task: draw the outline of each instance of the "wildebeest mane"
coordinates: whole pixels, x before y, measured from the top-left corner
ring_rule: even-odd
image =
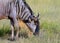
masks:
[[[33,15],[34,14],[32,10],[28,4],[27,4],[26,0],[23,0],[23,1],[25,5],[30,11],[31,15]]]

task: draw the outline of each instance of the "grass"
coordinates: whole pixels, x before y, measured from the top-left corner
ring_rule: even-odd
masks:
[[[2,36],[9,32],[10,28],[10,21],[5,19],[4,20],[0,20],[0,36]]]
[[[60,43],[60,0],[26,0],[27,2],[28,3],[35,14],[36,16],[39,11],[40,15],[40,32],[39,37],[35,36],[31,37],[32,38],[28,38],[24,39],[26,38],[20,38],[19,40],[12,42],[15,43]],[[8,27],[9,23],[8,22],[5,22],[7,20],[4,20],[4,22],[3,21],[0,21],[0,29],[2,29],[6,28],[5,29],[9,28],[9,25]],[[2,41],[0,38],[0,42],[3,43],[12,43],[10,41],[3,39]],[[3,24],[4,23],[5,23],[4,26],[4,28],[3,28]],[[6,23],[7,23],[8,23],[7,25]],[[1,31],[0,30],[0,32],[1,32]]]

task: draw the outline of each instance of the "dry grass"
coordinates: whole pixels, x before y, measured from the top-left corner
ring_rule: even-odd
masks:
[[[19,40],[13,41],[13,42],[9,41],[5,39],[0,39],[0,43],[60,43],[60,0],[26,0],[27,2],[30,6],[32,10],[33,10],[36,16],[38,12],[40,13],[40,22],[41,24],[40,25],[41,27],[40,27],[41,29],[40,29],[40,34],[39,34],[39,37],[36,36],[34,36],[30,38],[22,38],[20,37]],[[0,29],[2,29],[3,26],[2,26],[3,22],[0,22],[0,26],[1,28]],[[8,26],[6,24],[4,25],[6,27]],[[6,22],[5,22],[6,23]],[[5,29],[6,29],[6,28]]]

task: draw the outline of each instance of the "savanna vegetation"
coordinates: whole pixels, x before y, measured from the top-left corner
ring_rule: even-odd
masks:
[[[40,30],[39,37],[35,36],[33,36],[29,38],[24,38],[20,37],[20,39],[13,42],[12,43],[60,43],[60,0],[26,0],[29,5],[35,14],[36,16],[39,11],[40,15],[40,21],[39,19],[40,23]],[[9,33],[10,27],[9,23],[10,25],[10,23],[9,20],[0,20],[0,36],[8,37],[3,35],[6,35],[6,33]],[[6,38],[2,38],[2,40],[0,37],[0,43],[11,43],[10,41],[6,40]]]

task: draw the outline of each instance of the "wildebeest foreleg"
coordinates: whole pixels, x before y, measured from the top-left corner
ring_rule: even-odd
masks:
[[[14,22],[14,28],[15,28],[17,33],[16,34],[16,38],[18,38],[19,32],[19,25],[17,19],[15,19]]]
[[[12,28],[12,38],[14,35],[14,29],[18,30],[17,31],[16,37],[18,37],[19,31],[19,27],[17,17],[16,7],[14,3],[11,3],[10,15],[9,16],[12,20],[12,22],[14,26],[14,28]]]
[[[16,18],[9,18],[11,23],[11,31],[12,29],[11,34],[11,38],[8,39],[13,41],[14,40],[15,40],[14,32],[16,28],[17,33],[16,34],[16,38],[18,38],[19,32],[19,27],[18,22]]]

